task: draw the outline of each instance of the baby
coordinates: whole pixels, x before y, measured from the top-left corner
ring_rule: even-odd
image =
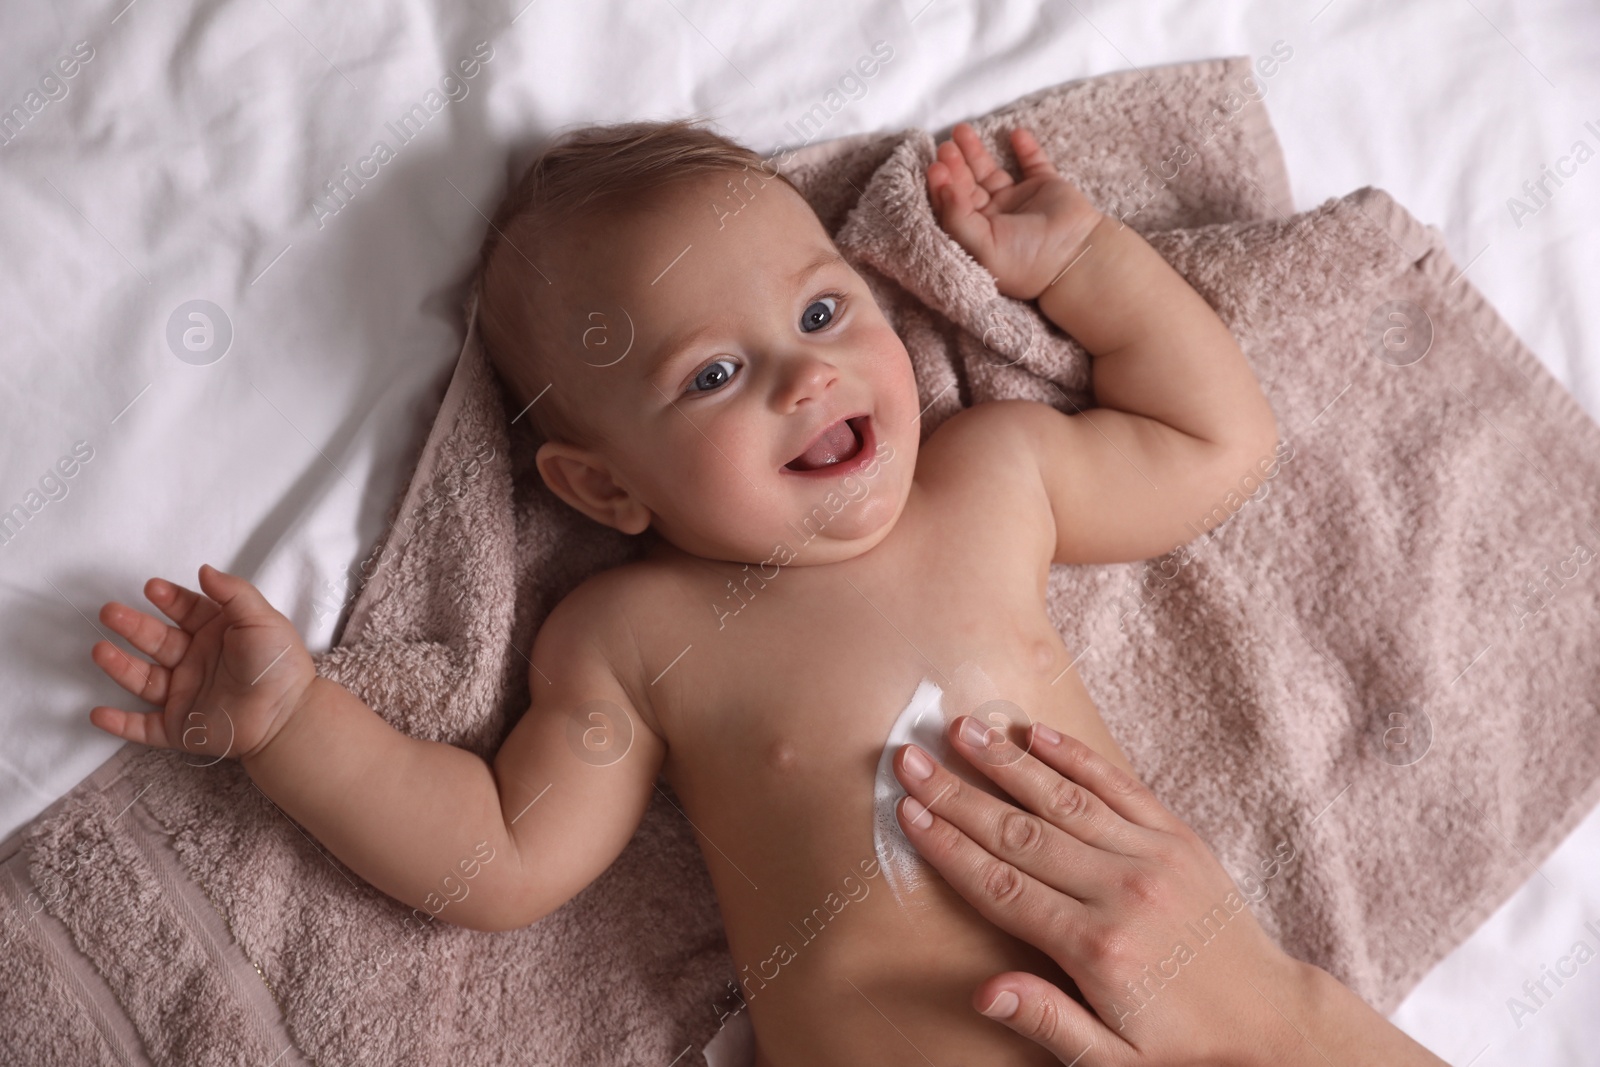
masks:
[[[1025,970],[1067,983],[1050,958],[995,928],[908,853],[899,823],[927,816],[892,777],[915,772],[920,749],[899,746],[964,715],[1016,738],[1030,720],[1078,737],[1131,773],[1088,696],[1045,609],[1049,566],[1146,560],[1189,541],[1245,472],[1268,460],[1277,439],[1274,417],[1233,337],[1205,302],[1138,234],[1097,211],[1022,128],[1010,132],[1021,180],[999,167],[966,123],[941,145],[925,176],[937,220],[1009,297],[1030,301],[1093,354],[1094,409],[1069,415],[1029,400],[985,403],[962,410],[921,441],[922,401],[903,342],[801,194],[757,155],[689,121],[590,128],[565,135],[530,170],[497,214],[483,253],[481,339],[518,408],[537,423],[539,474],[556,496],[601,524],[652,539],[637,561],[593,575],[548,614],[529,653],[531,704],[493,759],[399,733],[347,690],[319,676],[292,625],[245,580],[202,566],[200,594],[154,578],[145,594],[176,626],[112,602],[100,617],[155,662],[137,664],[103,641],[92,655],[116,681],[164,711],[92,710],[95,725],[134,742],[237,757],[263,791],[353,870],[390,896],[470,929],[507,930],[538,921],[590,884],[626,846],[663,776],[695,830],[713,881],[762,1065],[1053,1064],[1046,1052],[972,1010],[972,988],[998,971]],[[440,878],[471,867],[471,894],[445,901]],[[946,756],[968,782],[987,782],[979,769]]]

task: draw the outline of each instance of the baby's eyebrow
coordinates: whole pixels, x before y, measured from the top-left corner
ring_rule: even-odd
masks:
[[[718,331],[718,324],[714,323],[671,337],[653,351],[644,366],[648,368],[647,377],[662,392],[669,392],[672,384],[668,379],[677,356],[709,335]]]
[[[804,282],[812,275],[825,267],[843,262],[843,258],[836,249],[830,249],[815,257],[796,272],[791,278],[792,284],[797,286]]]
[[[700,341],[706,336],[716,332],[718,327],[712,324],[669,338],[652,352],[646,365],[650,367],[649,377],[661,388],[668,384],[664,379],[670,366],[678,354]],[[841,254],[835,249],[828,249],[816,255],[790,277],[792,287],[798,287],[819,271],[827,267],[845,262]]]

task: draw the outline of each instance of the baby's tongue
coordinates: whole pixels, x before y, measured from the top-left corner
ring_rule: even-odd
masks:
[[[853,454],[857,447],[857,438],[847,422],[841,420],[806,451],[788,465],[793,470],[812,470],[837,463]]]

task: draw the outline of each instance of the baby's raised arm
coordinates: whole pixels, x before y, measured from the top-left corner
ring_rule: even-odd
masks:
[[[203,595],[153,580],[146,592],[177,627],[114,602],[102,609],[101,619],[156,662],[140,664],[105,642],[95,645],[94,658],[124,688],[165,709],[144,714],[99,707],[90,714],[96,725],[130,741],[238,759],[261,790],[326,848],[371,885],[429,915],[473,929],[496,930],[528,925],[558,907],[604,870],[629,841],[648,802],[666,748],[640,720],[591,628],[596,609],[582,596],[563,601],[542,626],[533,650],[532,705],[508,736],[492,765],[464,749],[399,733],[346,688],[317,675],[294,627],[244,579],[203,568]]]
[[[1024,176],[1019,183],[997,165],[971,127],[960,123],[928,169],[928,178],[941,224],[994,276],[1003,295],[1038,300],[1041,312],[1080,342],[1093,356],[1092,386],[1100,407],[1066,417],[1046,406],[1009,401],[992,417],[1011,423],[1033,447],[1057,523],[1056,563],[1101,563],[1147,559],[1189,541],[1233,511],[1223,505],[1243,477],[1274,450],[1276,421],[1250,366],[1226,326],[1200,295],[1137,233],[1095,209],[1082,192],[1059,174],[1032,134],[1018,128],[1011,136]]]

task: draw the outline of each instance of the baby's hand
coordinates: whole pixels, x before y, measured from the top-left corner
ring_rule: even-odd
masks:
[[[952,132],[952,140],[941,143],[927,173],[931,199],[941,226],[995,277],[1000,293],[1018,299],[1034,299],[1081,254],[1091,231],[1104,217],[1079,189],[1060,175],[1031,132],[1019,127],[1012,131],[1012,143],[1025,178],[1018,183],[994,161],[969,123],[959,123]]]
[[[131,712],[101,705],[90,710],[91,723],[121,738],[153,747],[240,758],[256,753],[272,739],[293,714],[315,676],[314,663],[292,623],[273,608],[250,582],[203,565],[199,573],[203,595],[154,577],[145,586],[146,597],[178,625],[174,627],[118,602],[107,602],[99,613],[100,620],[156,662],[134,660],[109,641],[96,642],[90,653],[95,662],[125,690],[164,709],[154,712]]]

